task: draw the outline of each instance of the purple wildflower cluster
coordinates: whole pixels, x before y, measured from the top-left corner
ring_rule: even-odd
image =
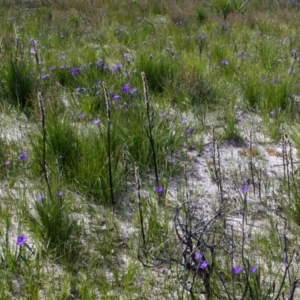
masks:
[[[243,268],[242,266],[236,266],[232,268],[232,272],[234,275],[238,274],[242,272]],[[248,271],[248,273],[252,274],[253,272],[254,274],[257,270],[257,266],[252,266]]]
[[[205,269],[208,265],[207,261],[206,261],[201,253],[195,253],[195,260],[196,260],[198,265],[197,268],[198,269]]]
[[[131,88],[130,83],[126,82],[128,83],[123,84],[125,85],[121,87],[121,91],[125,94],[131,94],[131,95],[135,93],[136,93],[137,89],[138,88]]]
[[[120,71],[122,67],[122,65],[118,63],[116,64],[111,67],[112,72],[113,71]]]

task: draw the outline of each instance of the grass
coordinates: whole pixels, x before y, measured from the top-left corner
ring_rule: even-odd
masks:
[[[298,228],[300,221],[298,155],[299,150],[298,117],[300,39],[297,33],[300,18],[298,1],[250,1],[230,0],[198,1],[143,0],[116,2],[104,0],[91,2],[58,0],[54,8],[47,3],[14,3],[2,0],[0,16],[0,108],[2,121],[0,133],[0,177],[1,181],[0,230],[2,241],[0,249],[1,279],[0,289],[4,299],[116,299],[298,299],[299,265],[297,258]]]

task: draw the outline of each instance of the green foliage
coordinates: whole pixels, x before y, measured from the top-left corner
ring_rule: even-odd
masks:
[[[130,111],[125,112],[121,118],[122,122],[119,124],[117,129],[123,138],[123,143],[129,162],[132,166],[138,166],[141,174],[147,174],[150,170],[154,170],[153,155],[148,135],[149,134],[149,130],[146,119],[146,107],[143,103],[142,105],[137,105]],[[175,171],[176,166],[168,162],[168,156],[173,154],[177,151],[179,151],[184,139],[184,126],[181,126],[180,121],[177,116],[172,116],[165,112],[160,115],[155,111],[151,111],[152,125],[152,132],[155,144],[156,158],[159,172],[171,172],[171,170]]]
[[[255,109],[260,108],[261,104],[262,91],[260,79],[255,72],[250,72],[248,71],[247,73],[242,75],[240,79],[239,85],[244,98],[247,102],[247,106],[252,109]]]
[[[242,144],[243,142],[243,138],[240,133],[236,125],[236,122],[234,113],[234,109],[231,110],[233,111],[229,110],[225,111],[225,114],[226,124],[224,127],[224,132],[223,139],[227,140],[231,140],[239,144]]]
[[[284,110],[288,108],[290,101],[288,96],[290,95],[290,84],[289,80],[282,79],[275,77],[271,80],[273,81],[267,82],[264,86],[264,101],[263,105],[266,110],[269,111],[273,109],[279,109]]]
[[[32,67],[22,60],[20,61],[14,59],[10,59],[5,66],[2,71],[2,79],[0,82],[1,89],[1,93],[3,98],[2,101],[6,101],[22,110],[33,107],[33,96],[35,88],[35,80]]]
[[[164,53],[158,54],[153,55],[149,53],[141,52],[138,56],[136,60],[136,65],[137,69],[144,72],[146,76],[150,91],[157,93],[161,93],[165,91],[166,87],[170,86],[173,78],[176,74],[176,64],[179,64],[173,58]]]
[[[5,142],[1,137],[0,140],[0,164],[5,167],[6,161],[8,161],[7,153],[8,151],[8,144],[7,146]],[[7,168],[1,168],[0,173],[0,178],[4,178],[7,173]]]
[[[101,128],[101,125],[94,125],[96,128],[90,128],[81,138],[81,143],[82,155],[78,162],[79,162],[80,167],[77,172],[76,177],[76,188],[84,194],[93,199],[97,202],[103,204],[107,204],[109,201],[110,193],[108,161],[107,144],[106,133],[105,128]],[[113,179],[114,193],[118,196],[121,189],[125,174],[124,166],[122,162],[123,157],[122,156],[123,148],[122,141],[119,136],[112,133],[111,148],[112,173]]]
[[[57,175],[65,177],[67,179],[73,179],[79,166],[81,154],[79,138],[75,128],[70,124],[68,119],[63,117],[62,119],[58,118],[50,113],[46,115],[46,129],[47,133],[46,138],[46,156],[48,168]],[[43,136],[39,134],[38,136],[34,135],[31,137],[32,145],[32,149],[34,160],[32,167],[38,174],[44,169],[41,169],[43,156]]]
[[[199,6],[197,9],[196,14],[197,19],[201,25],[203,23],[206,21],[208,16],[207,13],[206,9],[202,6]]]
[[[225,21],[230,13],[237,12],[243,12],[243,11],[245,8],[245,2],[242,0],[214,0],[211,5],[217,12],[222,14],[224,19]]]
[[[80,244],[79,239],[80,229],[77,224],[77,220],[70,214],[70,201],[63,196],[54,195],[52,190],[51,194],[49,193],[34,202],[34,209],[32,212],[26,205],[22,208],[27,223],[31,231],[41,242],[45,253],[49,252],[57,258],[62,258],[74,262],[78,257],[79,246]]]
[[[197,112],[206,108],[213,108],[213,106],[217,104],[219,100],[217,91],[216,91],[211,83],[208,80],[204,74],[200,74],[196,71],[192,71],[184,80],[181,84],[181,87],[187,92],[187,96],[190,101],[192,108]]]
[[[2,244],[3,246],[0,253],[1,257],[1,267],[2,271],[4,269],[14,274],[18,272],[20,268],[20,260],[18,256],[18,251],[12,247],[12,243],[11,239],[10,234],[9,234],[11,230],[13,225],[9,213],[8,207],[5,207],[5,205],[1,204],[0,209],[2,224],[0,231],[1,235]]]
[[[146,236],[145,245],[141,245],[142,249],[149,251],[150,256],[156,256],[163,257],[167,256],[170,249],[172,245],[171,233],[168,227],[168,216],[166,211],[163,215],[159,212],[160,210],[156,203],[155,203],[150,199],[148,206],[144,206],[145,215],[144,215],[147,219],[147,225],[148,223],[147,230],[145,236]],[[147,256],[142,258],[147,261]]]

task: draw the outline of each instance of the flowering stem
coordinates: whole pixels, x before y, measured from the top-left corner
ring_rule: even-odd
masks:
[[[111,203],[114,208],[115,202],[113,188],[112,172],[111,161],[111,144],[110,133],[111,129],[110,114],[110,100],[108,96],[107,89],[107,88],[104,82],[102,82],[102,86],[104,93],[106,104],[107,125],[107,147],[108,159],[108,163],[109,183],[110,189]]]
[[[47,170],[46,161],[46,135],[45,116],[45,111],[43,102],[43,98],[41,93],[39,90],[38,95],[38,101],[39,105],[40,113],[42,128],[43,142],[43,146],[42,161],[40,162],[43,174],[44,174],[45,179],[48,189],[50,197],[51,197],[51,190],[49,178]]]
[[[146,243],[144,227],[143,213],[142,208],[141,201],[140,188],[141,190],[140,181],[139,172],[138,167],[135,167],[135,173],[137,189],[138,201],[139,212],[141,228],[143,244],[143,245],[145,249]]]
[[[250,132],[250,142],[249,151],[250,163],[249,161],[250,166],[252,181],[253,191],[255,196],[255,185],[254,174],[253,163],[253,159],[252,155],[254,152],[253,153],[252,142],[252,135]]]
[[[144,72],[141,72],[142,76],[144,92],[144,96],[146,104],[146,110],[148,121],[148,127],[149,131],[148,132],[148,136],[152,151],[153,157],[154,168],[155,172],[156,186],[159,186],[159,180],[157,164],[156,155],[155,144],[152,132],[152,130],[153,112],[151,116],[150,107],[150,97],[146,77]]]

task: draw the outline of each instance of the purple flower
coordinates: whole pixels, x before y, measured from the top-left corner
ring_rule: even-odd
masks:
[[[180,122],[183,123],[187,123],[188,119],[186,118],[182,118]]]
[[[228,65],[229,64],[228,60],[224,59],[220,62],[224,65]]]
[[[124,93],[128,93],[130,89],[130,83],[125,83],[123,87],[121,87],[121,91]]]
[[[45,194],[43,193],[39,195],[36,197],[36,200],[40,201],[45,198]]]
[[[134,93],[136,93],[137,89],[138,88],[131,88],[129,92],[132,96]]]
[[[239,266],[234,267],[232,269],[232,273],[234,274],[238,274],[242,271],[243,267]]]
[[[98,119],[94,119],[93,122],[95,125],[99,124],[101,122],[100,118],[96,118]]]
[[[273,116],[275,112],[275,110],[271,110],[270,112],[269,110],[269,116],[272,117],[273,117]]]
[[[195,253],[195,260],[200,261],[202,257],[202,254],[198,252],[199,253]]]
[[[27,156],[26,150],[22,149],[20,151],[19,160],[23,161],[24,160],[28,157]]]
[[[290,74],[293,74],[294,72],[294,70],[291,66],[288,70],[289,75]]]
[[[55,70],[55,66],[50,66],[50,68],[48,68],[52,71]]]
[[[75,76],[79,73],[80,69],[79,67],[73,67],[71,73],[74,77]]]
[[[95,92],[95,95],[99,95],[100,94],[100,90],[99,90]]]
[[[97,67],[102,67],[103,66],[103,62],[102,59],[100,59],[95,62],[95,63]]]
[[[112,71],[116,71],[121,69],[122,65],[117,63],[118,64],[113,65],[111,68]]]
[[[38,52],[37,48],[35,47],[33,48],[31,48],[31,53],[33,54],[37,54]]]
[[[125,53],[124,56],[124,57],[128,63],[129,62],[131,61],[131,55],[129,53]]]
[[[58,198],[59,197],[62,197],[63,195],[63,191],[59,190],[57,193]]]
[[[160,196],[163,194],[163,187],[161,186],[157,186],[156,189],[157,194]]]
[[[208,263],[204,260],[203,260],[199,263],[198,268],[203,269],[207,267],[208,265]]]
[[[35,38],[31,38],[30,37],[29,42],[35,45],[36,46],[38,46],[38,44],[37,40],[33,39]]]
[[[241,188],[242,192],[245,194],[250,190],[250,186],[248,185],[243,185]]]
[[[79,94],[80,93],[86,92],[85,91],[86,89],[81,87],[77,87],[76,89],[75,87],[75,92]]]
[[[299,49],[292,49],[291,51],[291,55],[294,56],[297,54],[298,50]]]
[[[265,78],[264,76],[262,79],[262,82],[266,82],[267,80],[266,76]]]
[[[5,166],[11,165],[10,164],[10,160],[9,160],[5,162]]]
[[[185,128],[187,129],[185,130],[188,135],[192,135],[194,133],[194,129],[189,128]]]
[[[85,117],[85,113],[83,112],[80,114],[80,118],[84,118]]]
[[[160,113],[161,118],[162,117],[164,117],[168,114],[165,112],[164,112]]]
[[[275,76],[272,80],[272,83],[275,84],[279,81],[278,80]]]
[[[17,240],[16,245],[19,246],[24,245],[22,244],[26,243],[27,239],[27,237],[23,235],[21,235],[17,237]]]
[[[257,267],[256,266],[252,266],[248,271],[248,273],[255,273],[257,271]]]
[[[51,75],[47,73],[47,74],[42,75],[42,79],[48,79],[50,76]]]
[[[59,59],[63,59],[61,60],[65,59],[65,55],[63,54],[59,56]]]
[[[115,102],[116,101],[121,97],[117,94],[114,94],[112,98]]]
[[[21,153],[19,156],[19,160],[25,160],[27,157],[25,153]]]

